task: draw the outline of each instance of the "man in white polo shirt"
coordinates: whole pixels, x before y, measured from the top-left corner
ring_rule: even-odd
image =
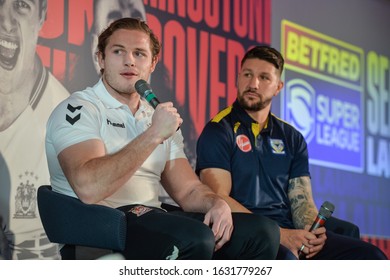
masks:
[[[157,38],[144,21],[131,18],[124,18],[115,21],[100,34],[98,45],[98,59],[102,74],[101,80],[93,87],[74,93],[57,107],[49,119],[47,127],[46,148],[52,187],[55,191],[78,198],[85,203],[100,204],[120,209],[126,213],[128,230],[125,250],[121,253],[127,259],[275,259],[279,245],[279,227],[268,218],[242,213],[232,214],[227,203],[207,186],[201,183],[191,167],[183,151],[183,137],[178,127],[182,124],[182,120],[172,102],[161,103],[154,109],[139,96],[135,89],[135,84],[139,79],[148,80],[156,66],[161,46]],[[184,211],[167,212],[161,206],[157,196],[162,186]]]

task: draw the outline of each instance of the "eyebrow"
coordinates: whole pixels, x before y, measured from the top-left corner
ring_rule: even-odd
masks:
[[[125,46],[121,44],[113,44],[110,48],[116,47],[125,48]]]
[[[253,72],[253,70],[249,68],[244,68],[243,67],[242,72]]]
[[[40,6],[39,4],[40,0],[26,0],[24,1],[28,2],[33,5],[37,7],[41,7]]]
[[[126,48],[124,45],[120,44],[114,44],[108,48],[110,48],[110,49],[118,47],[123,49],[127,49]],[[141,48],[135,48],[135,52],[136,51],[147,53],[148,51],[147,49]]]

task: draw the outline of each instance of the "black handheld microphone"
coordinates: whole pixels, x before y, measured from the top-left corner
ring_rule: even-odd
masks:
[[[321,206],[318,214],[309,231],[311,232],[312,231],[324,225],[326,221],[332,214],[334,212],[335,206],[331,203],[327,201],[325,201]],[[303,248],[304,247],[303,245],[299,251],[299,259],[303,258],[304,257]]]
[[[151,87],[145,80],[141,79],[135,83],[135,88],[139,95],[140,94],[155,110],[156,108],[160,102],[154,94]],[[177,129],[178,130],[180,129],[180,125]]]
[[[135,88],[138,93],[155,109],[160,103],[160,102],[154,94],[150,85],[144,80],[140,79],[135,84]]]

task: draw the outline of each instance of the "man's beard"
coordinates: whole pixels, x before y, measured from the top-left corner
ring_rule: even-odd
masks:
[[[239,95],[237,99],[238,99],[238,102],[243,109],[247,111],[256,112],[260,111],[268,106],[270,102],[270,100],[267,100],[265,101],[261,99],[261,96],[259,101],[254,103],[252,101],[251,103],[247,102],[243,95]]]

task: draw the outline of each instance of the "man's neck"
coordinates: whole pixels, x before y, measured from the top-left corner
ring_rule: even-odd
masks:
[[[259,111],[254,112],[252,111],[247,111],[247,112],[253,120],[255,120],[258,124],[259,122],[260,127],[260,131],[263,129],[267,122],[268,117],[270,110],[270,106]]]

